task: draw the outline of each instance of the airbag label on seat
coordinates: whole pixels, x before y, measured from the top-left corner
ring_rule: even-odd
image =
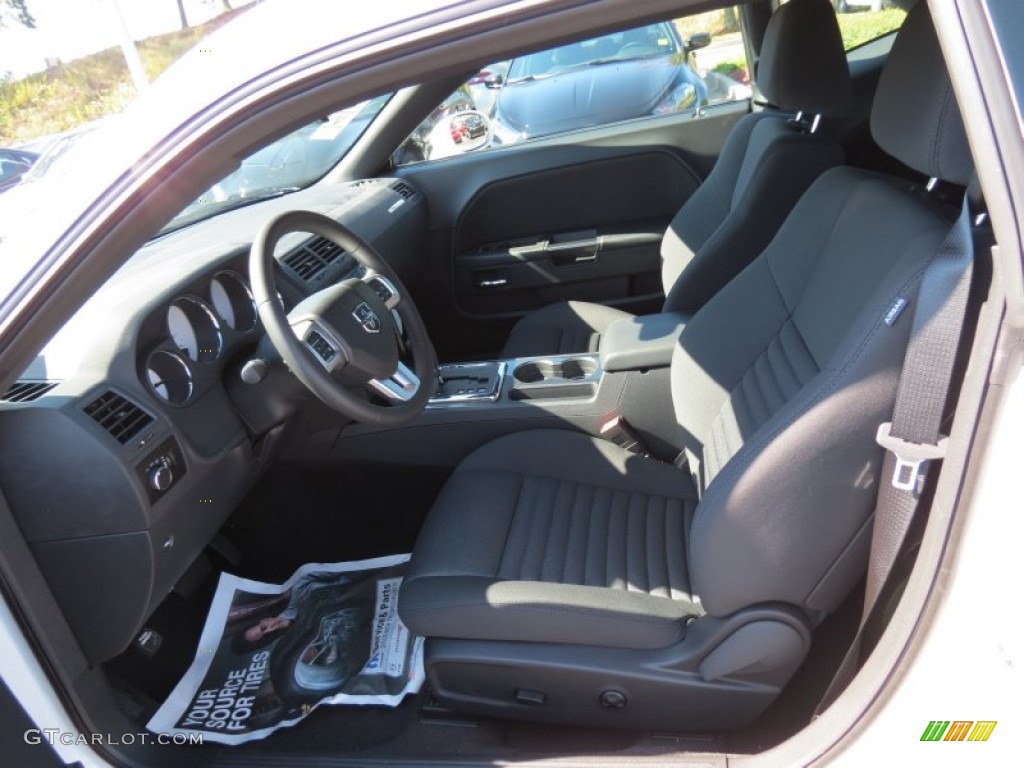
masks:
[[[883,318],[887,326],[893,326],[896,321],[902,313],[909,302],[906,298],[901,296],[897,298],[892,306]]]

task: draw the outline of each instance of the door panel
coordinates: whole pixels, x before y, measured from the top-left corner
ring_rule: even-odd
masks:
[[[555,168],[489,183],[471,200],[457,223],[455,254],[456,303],[468,315],[490,315],[526,311],[558,299],[575,298],[613,303],[655,298],[660,291],[660,237],[669,220],[700,183],[695,173],[675,154],[665,151],[642,151],[623,156]]]
[[[423,282],[413,290],[442,360],[489,357],[497,353],[514,321],[524,313],[554,301],[574,299],[615,305],[633,312],[658,311],[663,297],[660,279],[660,241],[669,221],[708,174],[732,125],[749,109],[746,103],[712,107],[698,119],[677,116],[638,120],[511,147],[404,167],[398,173],[422,189],[430,202],[432,230]]]

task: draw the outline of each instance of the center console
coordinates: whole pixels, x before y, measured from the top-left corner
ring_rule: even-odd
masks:
[[[469,453],[486,442],[523,429],[569,429],[597,436],[615,416],[627,424],[656,456],[670,461],[678,452],[680,442],[669,390],[669,364],[685,319],[679,315],[663,314],[619,320],[604,333],[599,352],[541,356],[490,361],[444,364],[439,366],[432,396],[423,412],[413,423],[399,427],[355,423],[347,425],[331,449],[333,457],[429,465],[454,466]]]
[[[453,364],[443,364],[438,367],[434,393],[429,401],[428,407],[435,407],[453,404],[463,404],[475,402],[494,402],[500,397],[507,367],[505,361]]]
[[[570,356],[533,359],[518,362],[512,372],[513,382],[508,395],[514,399],[561,398],[570,397],[591,397],[595,395],[603,374],[599,358],[595,356]]]
[[[603,373],[598,354],[553,356],[473,363],[439,365],[435,391],[428,404],[428,408],[434,408],[475,403],[494,403],[503,398],[513,401],[543,399],[592,398],[596,395]]]

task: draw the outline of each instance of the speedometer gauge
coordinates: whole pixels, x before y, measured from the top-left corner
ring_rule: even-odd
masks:
[[[198,360],[199,348],[194,329],[191,324],[185,311],[179,305],[173,305],[169,308],[167,318],[169,331],[174,344],[192,360]]]
[[[253,298],[246,283],[236,273],[224,271],[217,274],[210,283],[210,299],[216,312],[226,325],[236,331],[246,332],[254,328],[256,324],[257,313]]]
[[[167,314],[167,328],[173,342],[191,361],[204,362],[215,360],[221,353],[222,339],[219,324],[212,311],[200,300],[188,296],[176,300],[169,308]]]

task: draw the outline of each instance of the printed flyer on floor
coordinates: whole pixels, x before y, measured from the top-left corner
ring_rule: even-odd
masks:
[[[398,592],[409,558],[408,554],[349,563],[303,565],[284,585],[272,585],[222,574],[192,666],[146,726],[155,733],[202,733],[205,740],[235,745],[267,736],[279,728],[294,725],[321,704],[398,706],[404,696],[418,692],[423,682],[423,638],[412,636],[397,615]]]

